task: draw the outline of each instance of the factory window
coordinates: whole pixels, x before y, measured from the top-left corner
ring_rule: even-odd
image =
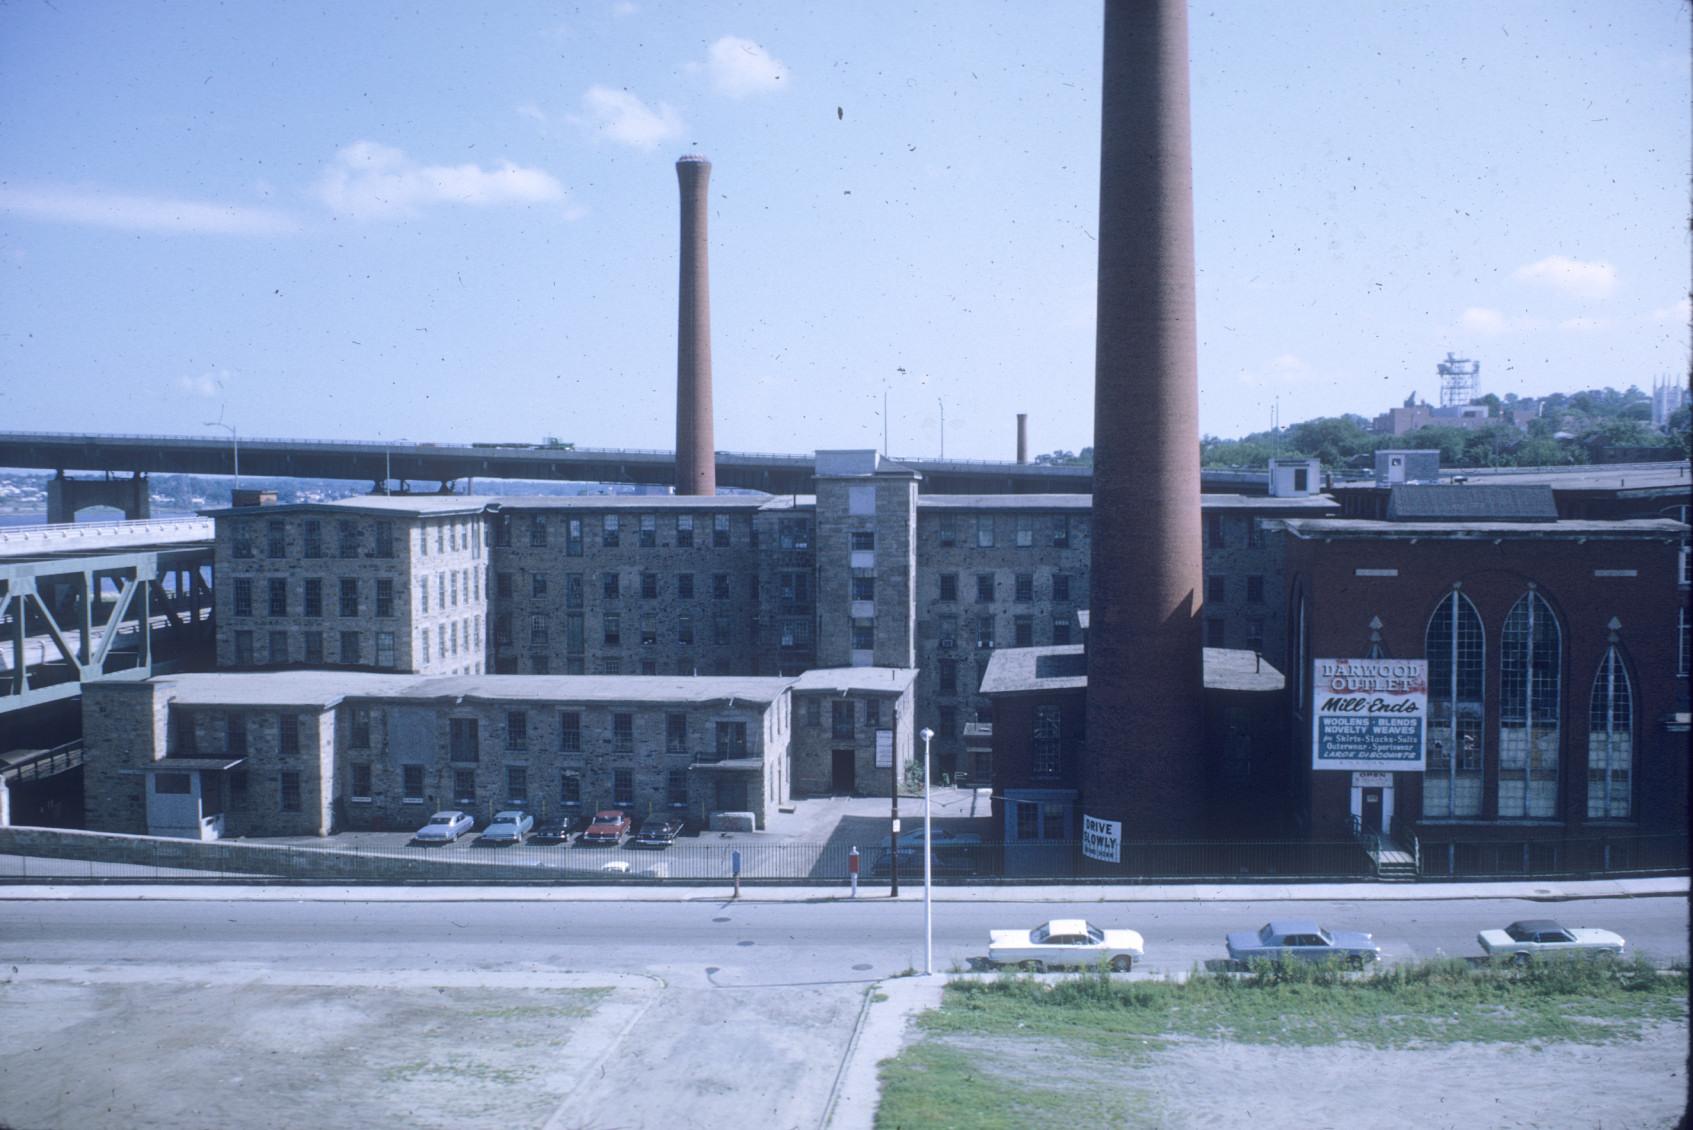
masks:
[[[475,718],[455,717],[449,719],[449,744],[450,760],[460,762],[473,762],[479,760],[479,720]]]
[[[1014,617],[1014,647],[1025,648],[1034,646],[1033,631],[1033,617],[1029,615],[1019,615]]]
[[[526,711],[508,711],[506,717],[506,748],[510,750],[526,750],[528,746],[528,720]]]
[[[617,613],[607,613],[602,616],[603,636],[603,642],[607,647],[621,647],[621,615]]]
[[[493,633],[496,646],[502,646],[509,645],[512,641],[511,626],[511,617],[509,613],[499,612],[494,617],[494,626]],[[427,655],[427,629],[424,629],[424,651]]]
[[[685,808],[688,802],[687,787],[687,771],[683,769],[673,769],[668,772],[666,790],[667,802],[671,808]]]
[[[251,666],[254,662],[254,633],[250,630],[237,630],[234,634],[235,664],[239,666]]]
[[[352,799],[359,800],[369,800],[372,795],[372,766],[368,763],[352,763],[351,768],[351,775],[350,794]]]
[[[439,626],[436,631],[437,643],[437,654],[439,658],[444,660],[447,656],[448,652],[448,647],[447,628],[444,626]]]
[[[1051,579],[1052,597],[1055,602],[1067,602],[1071,600],[1071,576],[1064,574],[1054,574]]]
[[[533,652],[530,657],[530,668],[532,674],[547,674],[550,670],[550,660],[547,652]]]
[[[679,548],[691,548],[694,544],[694,516],[685,514],[676,516],[676,543]]]
[[[566,556],[579,557],[583,555],[583,521],[578,517],[571,517],[566,520]]]
[[[1246,599],[1248,603],[1261,604],[1264,600],[1264,578],[1260,575],[1251,575],[1246,578]]]
[[[303,556],[307,558],[320,558],[324,556],[321,523],[315,519],[309,519],[302,522],[303,540]]]
[[[1040,839],[1039,830],[1040,806],[1034,801],[1010,800],[1015,807],[1016,821],[1015,839],[1020,841]]]
[[[731,546],[730,519],[728,515],[713,515],[713,546],[721,548]]]
[[[309,630],[302,633],[303,647],[303,662],[308,665],[321,665],[324,661],[323,637],[321,631]]]
[[[938,599],[945,602],[957,601],[958,578],[956,573],[941,573],[939,577],[939,594]]]
[[[395,616],[394,601],[394,582],[392,578],[378,578],[375,583],[375,616],[383,618],[389,618]]]
[[[394,527],[391,521],[382,520],[374,523],[374,556],[381,558],[391,558],[395,557],[394,538]]]
[[[562,805],[571,806],[578,806],[582,803],[581,792],[581,778],[579,772],[565,771],[561,777],[560,801]]]
[[[602,596],[606,599],[618,599],[620,595],[620,574],[613,572],[602,573]]]
[[[1226,576],[1221,574],[1211,574],[1206,576],[1205,597],[1207,603],[1226,604]]]
[[[680,613],[677,620],[677,640],[679,644],[690,645],[694,643],[694,629],[692,616],[687,613]]]
[[[344,665],[355,665],[361,662],[361,634],[357,631],[341,631],[339,635],[339,662]]]
[[[1054,616],[1052,628],[1052,644],[1058,646],[1068,645],[1071,641],[1071,633],[1072,627],[1070,617],[1062,614]]]
[[[371,749],[371,715],[368,707],[353,707],[350,712],[350,732],[349,739],[350,749]]]
[[[939,645],[942,650],[949,650],[955,647],[958,633],[958,616],[948,613],[937,618]]]
[[[806,648],[811,645],[811,623],[806,620],[789,618],[782,621],[780,641],[780,646],[787,649]]]
[[[357,523],[349,520],[341,520],[337,522],[338,556],[344,559],[351,559],[359,556],[359,528]]]
[[[712,625],[712,641],[714,646],[729,646],[732,642],[732,625],[728,615],[718,614],[713,616]]]
[[[277,750],[279,754],[291,755],[300,753],[300,731],[298,715],[288,712],[283,712],[278,714],[278,739]]]
[[[1247,622],[1246,638],[1245,643],[1246,649],[1262,655],[1264,648],[1264,621],[1254,619]]]
[[[991,603],[994,599],[995,594],[994,573],[977,573],[976,578],[976,603]]]
[[[339,615],[343,617],[355,617],[359,615],[359,601],[358,582],[357,578],[339,578]]]
[[[858,601],[873,601],[875,597],[875,576],[852,576],[851,581],[851,599]]]
[[[531,617],[530,646],[545,646],[548,638],[548,631],[547,616],[534,613]]]
[[[649,676],[657,673],[656,666],[657,668],[656,660],[649,657],[642,657],[639,662],[640,668],[640,674]]]
[[[1214,512],[1205,514],[1206,546],[1210,548],[1224,548],[1223,523],[1223,516],[1219,513]]]
[[[547,543],[547,531],[545,515],[531,515],[529,525],[529,543],[531,547],[545,547]]]
[[[634,747],[634,717],[632,713],[620,713],[612,714],[613,728],[613,751],[621,753],[632,752]]]
[[[656,516],[652,514],[643,514],[638,517],[638,543],[641,548],[656,548]]]
[[[238,616],[251,616],[253,612],[253,586],[251,578],[239,577],[234,579],[233,602],[233,615]]]
[[[280,775],[280,810],[289,814],[302,811],[301,773],[294,771],[283,771]]]
[[[939,545],[943,547],[952,547],[957,545],[957,539],[955,517],[950,514],[942,514],[937,521],[937,537]]]
[[[881,699],[867,699],[864,704],[865,708],[865,723],[867,728],[873,731],[881,726]]]
[[[233,557],[239,559],[248,559],[254,557],[254,549],[252,538],[251,524],[246,522],[234,523],[231,551]]]
[[[545,596],[547,591],[547,578],[545,574],[539,573],[531,574],[531,594],[532,598],[540,598]]]
[[[1024,548],[1032,547],[1034,543],[1034,519],[1032,515],[1017,515],[1015,521],[1015,543],[1017,547]]]
[[[640,643],[647,646],[656,645],[657,640],[656,613],[642,613],[640,619]]]
[[[859,530],[850,532],[850,550],[855,551],[875,551],[875,532]]]
[[[628,807],[634,805],[634,793],[633,770],[629,768],[616,768],[613,772],[613,805],[620,807]]]
[[[1060,774],[1061,731],[1060,707],[1053,705],[1042,705],[1035,708],[1032,748],[1031,775],[1037,777],[1056,777]]]
[[[615,514],[609,514],[602,517],[602,546],[607,548],[619,546],[620,542],[619,516]]]
[[[778,526],[779,548],[786,550],[804,550],[809,548],[809,533],[806,521],[801,518],[784,518],[779,520]]]
[[[692,599],[694,595],[694,575],[690,573],[677,574],[677,597],[683,599]]]
[[[585,600],[584,581],[583,574],[574,573],[565,575],[565,609],[583,609]]]
[[[687,716],[682,713],[666,713],[666,752],[673,753],[687,752]]]
[[[461,769],[453,771],[453,790],[455,803],[464,804],[475,804],[476,798],[475,771]]]
[[[232,755],[246,755],[248,751],[246,717],[240,713],[231,713],[225,716],[225,752]]]
[[[783,603],[793,605],[802,605],[811,603],[811,575],[805,572],[790,571],[780,574],[781,598]]]
[[[852,620],[851,631],[852,649],[860,651],[869,651],[875,648],[875,623],[873,619],[862,618]]]
[[[1587,816],[1591,819],[1626,818],[1631,816],[1633,702],[1629,678],[1616,646],[1607,649],[1593,684],[1589,723]]]
[[[392,668],[396,666],[396,634],[391,631],[377,631],[375,635],[375,665],[384,668]]]
[[[413,765],[409,764],[402,766],[402,791],[404,800],[414,802],[423,800],[424,778],[424,767],[420,765]]]
[[[1207,617],[1205,621],[1205,634],[1204,647],[1221,648],[1226,646],[1226,621],[1219,617]]]
[[[459,603],[459,572],[455,570],[449,574],[450,580],[449,590],[451,606],[456,608]],[[468,584],[465,585],[465,594],[468,599]]]
[[[581,714],[576,711],[565,711],[560,713],[560,742],[559,749],[563,752],[581,752]]]
[[[1245,521],[1246,537],[1246,543],[1248,547],[1259,547],[1262,539],[1258,520],[1249,516]],[[1302,476],[1304,471],[1298,472]]]
[[[506,800],[513,804],[526,804],[528,799],[527,778],[527,766],[506,766]]]
[[[947,738],[956,736],[958,728],[957,719],[957,708],[953,706],[940,706],[938,711],[937,736]]]
[[[275,617],[280,617],[288,615],[287,582],[285,578],[269,578],[267,584],[268,604],[268,615]]]
[[[874,485],[851,485],[847,489],[848,514],[855,516],[873,516],[876,510]]]
[[[995,618],[991,613],[977,617],[977,648],[993,648],[995,644]]]
[[[1034,598],[1034,575],[1029,573],[1017,573],[1014,578],[1015,601],[1020,602],[1032,602]]]
[[[976,519],[976,546],[981,548],[992,547],[994,543],[994,519],[992,515],[978,515]]]
[[[1470,600],[1454,591],[1443,600],[1430,619],[1424,640],[1429,682],[1427,736],[1428,759],[1423,781],[1423,809],[1425,817],[1439,818],[1480,816],[1483,787],[1482,728],[1484,712],[1484,633],[1479,615]]]
[[[1505,619],[1500,640],[1500,697],[1498,813],[1501,818],[1550,818],[1557,815],[1561,699],[1561,630],[1549,605],[1532,589],[1517,601]]]
[[[644,599],[656,599],[658,594],[658,579],[655,573],[641,573],[640,578],[640,596]]]
[[[272,519],[267,522],[266,556],[275,559],[286,557],[286,527],[285,522],[279,519]]]
[[[287,663],[289,659],[289,641],[287,631],[274,630],[269,633],[268,640],[268,661],[272,664],[280,664]]]
[[[957,689],[957,660],[949,658],[943,658],[938,661],[938,692],[942,694],[955,694]]]
[[[1070,523],[1067,515],[1056,515],[1051,520],[1051,545],[1056,548],[1068,548],[1070,544]]]
[[[723,600],[729,599],[731,595],[730,575],[726,573],[712,574],[712,594],[714,599]]]

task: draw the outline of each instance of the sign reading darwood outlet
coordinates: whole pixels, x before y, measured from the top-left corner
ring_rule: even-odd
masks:
[[[1423,771],[1425,767],[1425,741],[1427,706],[1427,661],[1377,658],[1373,659],[1316,659],[1313,664],[1313,769],[1357,771]]]

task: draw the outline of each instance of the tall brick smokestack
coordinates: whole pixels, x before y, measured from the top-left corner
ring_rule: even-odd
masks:
[[[1028,417],[1026,413],[1017,413],[1016,418],[1017,429],[1016,434],[1016,462],[1021,465],[1028,463],[1027,439],[1027,423]]]
[[[1204,822],[1201,530],[1187,0],[1107,0],[1104,25],[1091,583],[1088,643],[1087,754],[1081,797],[1086,815],[1121,822],[1125,841],[1197,836]]]
[[[689,153],[675,162],[680,191],[680,260],[676,437],[676,493],[680,495],[712,495],[716,494],[710,332],[709,274],[707,235],[708,188],[711,164],[705,157]]]

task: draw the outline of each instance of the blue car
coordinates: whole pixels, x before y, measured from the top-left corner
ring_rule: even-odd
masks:
[[[534,817],[523,810],[507,810],[496,813],[492,821],[483,832],[478,842],[491,845],[512,844],[522,844],[534,826]]]

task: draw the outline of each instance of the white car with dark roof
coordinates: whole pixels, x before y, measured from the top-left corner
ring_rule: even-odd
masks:
[[[1128,972],[1136,961],[1145,955],[1142,934],[1131,929],[1106,929],[1081,919],[1056,919],[1027,930],[991,930],[987,961],[993,965],[1018,965],[1037,972],[1050,968],[1104,965],[1114,971]]]
[[[1539,958],[1563,956],[1620,957],[1626,946],[1625,938],[1611,931],[1592,927],[1568,928],[1553,920],[1519,920],[1502,929],[1482,930],[1476,939],[1489,958],[1524,964]]]

